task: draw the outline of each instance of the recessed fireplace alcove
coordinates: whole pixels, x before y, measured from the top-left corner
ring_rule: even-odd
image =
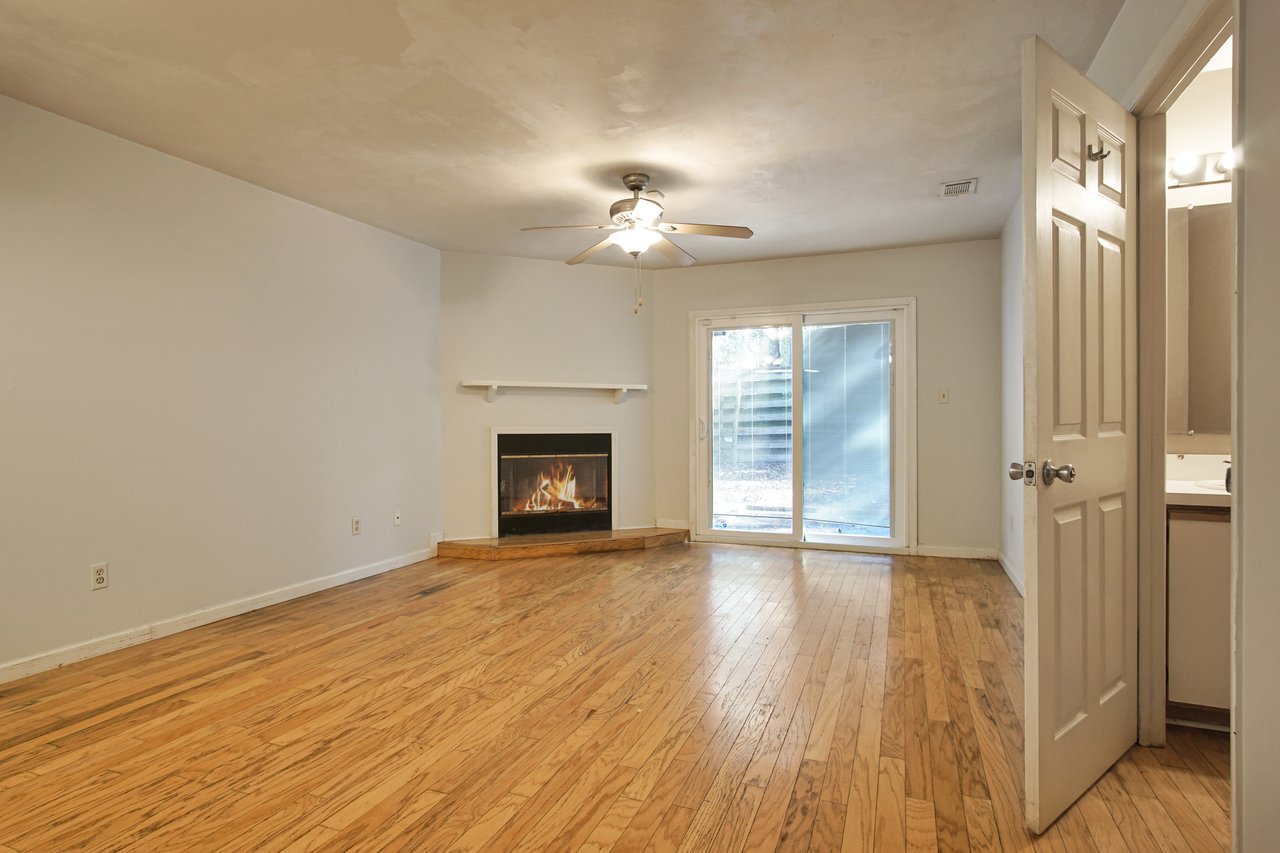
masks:
[[[497,432],[495,445],[497,532],[499,537],[552,533],[611,530],[613,526],[613,438],[610,432]]]
[[[437,548],[439,557],[487,560],[529,559],[655,548],[688,542],[688,530],[652,527],[616,529],[619,495],[626,496],[618,486],[614,464],[618,446],[615,432],[603,430],[561,431],[492,428],[492,467],[491,538],[442,541]]]

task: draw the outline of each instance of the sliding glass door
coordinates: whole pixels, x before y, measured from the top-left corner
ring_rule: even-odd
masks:
[[[792,325],[768,325],[737,328],[717,328],[710,331],[711,367],[711,525],[713,529],[739,532],[791,535],[794,525],[793,452],[793,394]]]
[[[908,545],[907,447],[909,430],[904,357],[909,304],[780,314],[695,318],[698,370],[695,406],[698,410],[695,461],[696,536],[706,539],[787,543],[806,542],[897,548]]]
[[[812,541],[848,536],[892,538],[892,321],[806,325],[803,330],[804,385],[803,532]]]

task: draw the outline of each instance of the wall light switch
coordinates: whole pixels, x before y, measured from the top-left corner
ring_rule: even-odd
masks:
[[[950,401],[949,389],[945,388],[939,388],[937,394],[938,403],[941,405],[947,405]]]

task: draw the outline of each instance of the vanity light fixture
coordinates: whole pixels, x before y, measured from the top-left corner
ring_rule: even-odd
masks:
[[[1231,174],[1238,164],[1234,150],[1229,149],[1222,152],[1213,152],[1201,154],[1181,154],[1168,160],[1167,178],[1169,187],[1180,187],[1227,182],[1231,180]]]

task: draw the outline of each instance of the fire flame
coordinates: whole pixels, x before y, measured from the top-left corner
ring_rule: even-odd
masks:
[[[537,476],[534,491],[520,509],[524,511],[551,511],[594,508],[598,502],[591,498],[584,499],[576,496],[576,482],[572,464],[557,463],[549,470],[540,470]]]

